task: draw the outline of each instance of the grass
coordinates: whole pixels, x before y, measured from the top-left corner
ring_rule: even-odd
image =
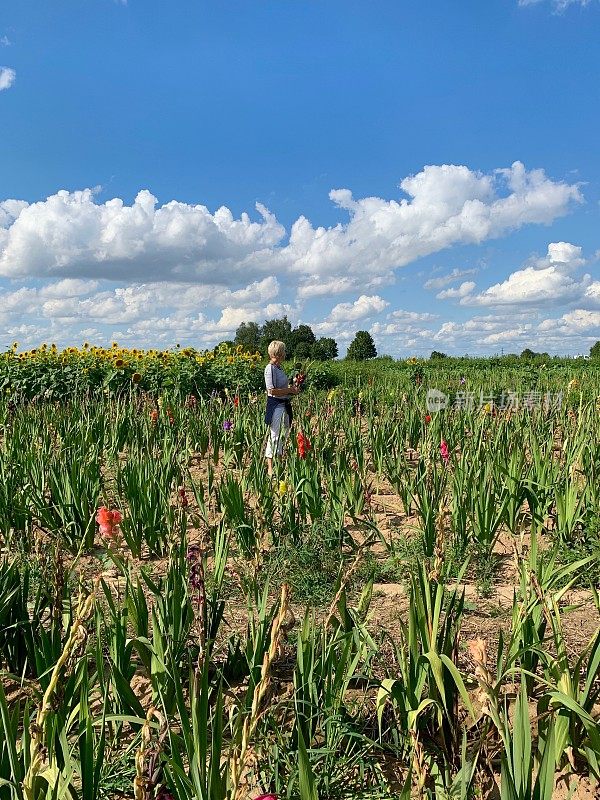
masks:
[[[295,602],[317,608],[325,607],[333,599],[337,579],[342,565],[347,559],[340,551],[338,534],[325,524],[315,523],[305,528],[298,539],[292,540],[288,537],[284,537],[277,541],[268,558],[266,565],[267,576],[274,584],[284,576],[289,586],[291,596]]]

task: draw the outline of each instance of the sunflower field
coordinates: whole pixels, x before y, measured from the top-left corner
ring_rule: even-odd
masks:
[[[246,391],[257,391],[262,385],[263,360],[260,354],[244,352],[241,347],[233,348],[224,346],[215,350],[199,351],[192,348],[176,348],[168,350],[147,350],[121,348],[115,341],[109,349],[85,344],[81,348],[71,347],[59,351],[56,345],[43,345],[28,351],[18,351],[18,342],[0,356],[0,385],[5,393],[15,398],[53,400],[103,391],[107,394],[129,394],[137,387],[140,392],[156,392],[168,390],[181,394],[204,394],[223,390],[230,386]]]

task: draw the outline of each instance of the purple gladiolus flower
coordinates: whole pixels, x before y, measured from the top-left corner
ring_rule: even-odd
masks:
[[[233,427],[233,422],[228,419],[223,422],[223,428],[225,432],[226,432],[230,431]]]

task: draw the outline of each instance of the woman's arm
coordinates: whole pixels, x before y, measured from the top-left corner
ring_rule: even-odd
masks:
[[[275,382],[274,369],[272,364],[269,364],[265,369],[265,382],[267,394],[273,397],[279,398],[283,397],[284,398],[298,394],[298,392],[295,387],[279,388],[275,387]]]

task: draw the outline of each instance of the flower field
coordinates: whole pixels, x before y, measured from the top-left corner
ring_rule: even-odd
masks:
[[[62,350],[52,345],[19,352],[17,342],[8,351],[0,355],[0,386],[6,394],[16,398],[55,400],[102,390],[107,394],[128,394],[135,386],[142,392],[169,391],[188,394],[203,394],[233,386],[246,391],[255,391],[262,386],[262,360],[260,355],[242,352],[242,348],[222,347],[214,351],[197,351],[191,348],[176,348],[169,350],[146,350],[121,348],[115,342],[109,349],[85,344],[80,348],[72,347]]]
[[[124,798],[175,800],[238,800],[272,794],[282,798],[402,797],[535,799],[596,797],[600,752],[600,370],[589,361],[540,365],[467,363],[315,367],[294,407],[295,419],[285,461],[276,462],[273,481],[266,475],[261,358],[234,351],[127,351],[115,348],[11,350],[0,357],[0,800]],[[432,389],[445,401],[432,408]]]

